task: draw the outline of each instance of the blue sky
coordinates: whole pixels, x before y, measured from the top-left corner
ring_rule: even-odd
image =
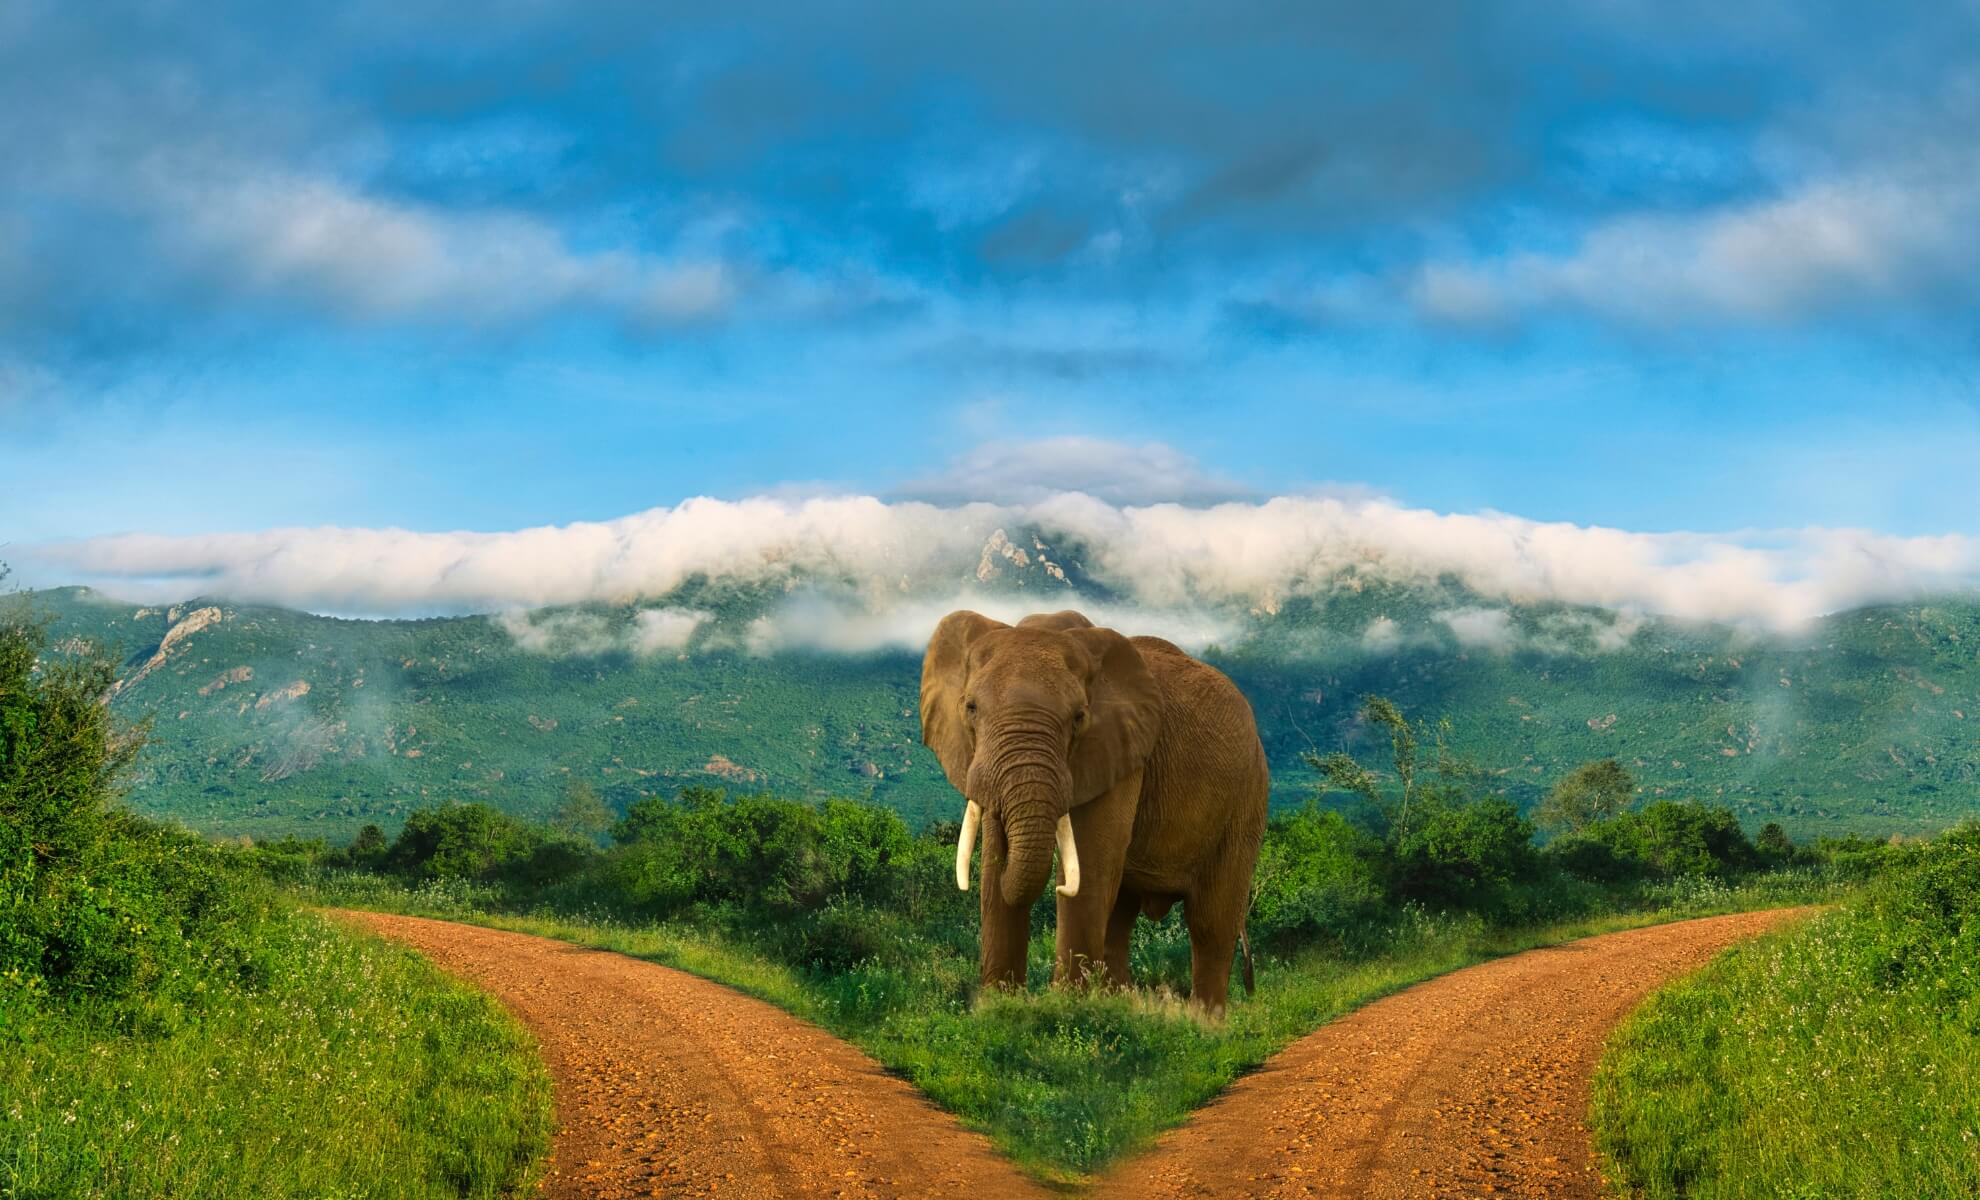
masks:
[[[1642,531],[1848,526],[1901,535],[1980,534],[1971,478],[1980,444],[1980,16],[1970,4],[1707,3],[1186,5],[428,4],[413,0],[320,7],[152,2],[127,8],[18,0],[0,14],[0,559],[52,540],[326,525],[488,531],[616,517],[689,498],[853,492],[954,501],[1040,487],[1086,488],[1120,503],[1365,492],[1448,513],[1485,511]]]

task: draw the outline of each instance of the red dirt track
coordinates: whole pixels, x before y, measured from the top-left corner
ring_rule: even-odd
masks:
[[[553,1079],[558,1129],[542,1197],[579,1199],[689,1195],[752,1197],[1044,1196],[989,1144],[855,1048],[782,1010],[696,976],[626,956],[517,933],[412,917],[350,912],[347,916],[418,950],[445,970],[480,985],[516,1013],[536,1036]]]
[[[1607,935],[1500,959],[1426,982],[1364,1007],[1300,1040],[1094,1187],[1102,1197],[1600,1197],[1603,1193],[1585,1124],[1589,1080],[1607,1032],[1652,990],[1803,910],[1780,910],[1681,922]],[[977,1136],[850,1045],[775,1008],[698,977],[648,962],[537,937],[419,918],[355,912],[344,915],[422,952],[443,968],[490,990],[537,1036],[554,1082],[558,1131],[542,1196],[607,1198],[680,1195],[905,1197],[967,1194],[986,1198],[1046,1195]]]
[[[1655,987],[1701,967],[1716,953],[1798,914],[1799,910],[1778,910],[1692,920],[1609,934],[1502,958],[1433,979],[1352,1012],[1288,1047],[1104,1182],[1098,1194],[1117,1198],[1229,1197],[1430,1198],[1453,1197],[1602,1197],[1605,1193],[1585,1123],[1590,1080],[1608,1032]]]

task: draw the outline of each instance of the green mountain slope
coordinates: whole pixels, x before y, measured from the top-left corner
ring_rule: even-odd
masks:
[[[916,822],[953,817],[959,803],[918,739],[916,654],[745,650],[746,632],[779,597],[738,593],[685,597],[712,618],[682,645],[640,654],[641,613],[605,607],[546,615],[523,627],[484,617],[359,622],[201,599],[159,611],[62,588],[25,597],[55,619],[55,638],[95,637],[125,658],[124,682],[112,703],[128,716],[152,715],[156,737],[130,799],[137,808],[219,834],[347,836],[368,820],[391,826],[413,808],[449,799],[485,800],[526,816],[554,811],[571,779],[590,781],[615,806],[695,781],[797,794],[869,794]],[[1450,585],[1406,589],[1368,584],[1229,618],[1236,632],[1209,653],[1253,698],[1275,768],[1277,802],[1294,803],[1312,792],[1299,752],[1364,744],[1354,713],[1362,694],[1388,693],[1417,715],[1453,717],[1460,747],[1497,771],[1507,794],[1527,804],[1564,770],[1590,757],[1616,756],[1632,767],[1647,794],[1725,801],[1753,825],[1777,819],[1795,835],[1934,831],[1980,807],[1980,605],[1971,600],[1841,613],[1796,639],[1617,618],[1596,610],[1490,603]],[[1068,602],[1047,593],[1041,610]]]

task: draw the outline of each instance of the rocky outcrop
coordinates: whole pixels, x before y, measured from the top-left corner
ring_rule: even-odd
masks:
[[[207,606],[192,611],[174,623],[164,636],[152,656],[131,676],[114,684],[105,697],[105,701],[125,688],[136,684],[165,662],[172,650],[194,634],[225,619],[222,610],[215,606]],[[172,611],[175,618],[178,611],[175,607]]]
[[[274,704],[289,702],[308,694],[311,689],[310,684],[304,680],[297,680],[283,687],[274,689],[262,695],[255,704],[257,711],[265,710]]]
[[[1064,568],[1050,560],[1047,549],[1041,540],[1034,537],[1032,541],[1033,550],[1029,552],[1014,542],[1002,528],[995,530],[985,544],[974,576],[979,583],[987,583],[999,576],[1006,566],[1018,572],[1026,571],[1035,566],[1060,584],[1068,582]]]
[[[251,666],[242,665],[223,672],[198,689],[198,694],[203,697],[225,689],[229,685],[251,681],[254,675]]]
[[[735,783],[757,783],[763,778],[762,773],[736,763],[723,754],[713,754],[702,768],[704,772]]]

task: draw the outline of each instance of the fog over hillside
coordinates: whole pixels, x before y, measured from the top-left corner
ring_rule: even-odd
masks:
[[[134,534],[29,546],[22,560],[37,583],[80,582],[133,601],[171,601],[199,593],[341,615],[402,616],[661,600],[692,584],[785,590],[791,599],[758,635],[766,645],[803,644],[848,649],[912,643],[943,610],[966,603],[1011,616],[1043,603],[1137,612],[1137,625],[1193,643],[1217,638],[1233,618],[1274,612],[1289,599],[1362,583],[1451,580],[1490,602],[1557,603],[1790,632],[1825,613],[1970,590],[1980,584],[1980,537],[1903,537],[1850,528],[1656,533],[1532,520],[1504,513],[1441,513],[1380,498],[1315,495],[1201,504],[1113,502],[1082,492],[1061,492],[1027,502],[947,504],[866,496],[699,498],[614,519],[491,533],[331,527],[177,536]],[[691,607],[654,616],[641,633],[649,650],[685,642],[697,619]],[[1449,615],[1459,640],[1490,644],[1503,622],[1490,609]],[[510,628],[528,643],[538,626],[514,617]],[[1387,634],[1371,626],[1366,639],[1378,649]]]

